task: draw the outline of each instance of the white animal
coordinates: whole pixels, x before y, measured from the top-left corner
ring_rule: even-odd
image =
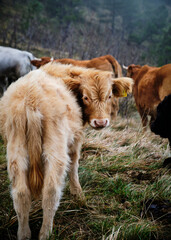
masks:
[[[20,77],[25,75],[26,74],[30,71],[34,69],[37,69],[31,64],[31,60],[32,60],[36,59],[31,52],[23,51],[9,47],[0,46],[0,86],[3,90],[4,91],[11,83],[12,82],[16,80]]]

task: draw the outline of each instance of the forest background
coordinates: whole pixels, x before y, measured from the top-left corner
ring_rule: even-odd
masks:
[[[171,0],[85,0],[13,0],[0,0],[0,45],[7,46],[27,50],[33,52],[37,57],[46,56],[52,56],[56,58],[62,58],[67,57],[79,59],[88,59],[99,56],[109,54],[113,55],[121,64],[129,65],[130,64],[147,64],[155,66],[160,66],[171,62]]]

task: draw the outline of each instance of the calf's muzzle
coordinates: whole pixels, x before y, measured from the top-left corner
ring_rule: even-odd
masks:
[[[107,118],[103,118],[105,119],[93,119],[90,121],[90,125],[94,128],[103,128],[109,126],[109,119]]]

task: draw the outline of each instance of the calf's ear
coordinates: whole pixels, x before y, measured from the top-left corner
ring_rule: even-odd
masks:
[[[69,75],[67,77],[63,79],[63,80],[69,89],[73,92],[76,97],[78,97],[81,93],[81,84],[83,79],[84,79],[86,78],[82,76],[82,72],[81,68],[72,67],[68,70],[67,74]]]
[[[117,78],[112,80],[113,84],[112,85],[112,89],[114,96],[119,97],[126,97],[128,93],[131,93],[132,91],[133,84],[133,80],[132,78],[124,77],[120,77],[122,78]]]
[[[77,96],[80,91],[81,79],[78,78],[76,79],[68,77],[66,78],[65,78],[62,80],[66,83],[65,84],[69,90],[71,90],[74,94],[75,95]]]

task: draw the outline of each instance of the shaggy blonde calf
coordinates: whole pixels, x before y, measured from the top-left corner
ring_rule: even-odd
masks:
[[[108,126],[110,121],[111,102],[111,94],[122,95],[124,90],[130,92],[132,87],[132,80],[128,78],[112,79],[111,73],[90,69],[88,70],[83,68],[63,65],[55,63],[51,63],[40,69],[31,72],[11,85],[0,100],[0,132],[4,139],[7,145],[7,151],[8,169],[9,177],[12,183],[12,194],[14,207],[18,218],[18,240],[28,239],[32,236],[29,226],[29,214],[32,197],[38,197],[42,196],[43,221],[39,236],[39,239],[47,239],[52,231],[53,220],[55,213],[58,208],[67,171],[69,172],[70,186],[71,193],[81,197],[82,191],[79,181],[78,172],[78,162],[82,140],[82,126],[87,122],[95,129],[102,128]]]
[[[111,55],[104,55],[106,56],[102,56],[88,60],[78,60],[66,58],[60,59],[56,59],[54,60],[49,57],[43,57],[40,59],[32,60],[31,63],[38,68],[52,61],[64,64],[71,64],[75,66],[90,68],[98,69],[104,71],[109,71],[113,73],[113,75],[115,78],[123,76],[121,67],[117,60]],[[112,98],[111,105],[112,103],[111,117],[114,121],[116,117],[119,109],[119,98],[114,96],[112,96]]]

